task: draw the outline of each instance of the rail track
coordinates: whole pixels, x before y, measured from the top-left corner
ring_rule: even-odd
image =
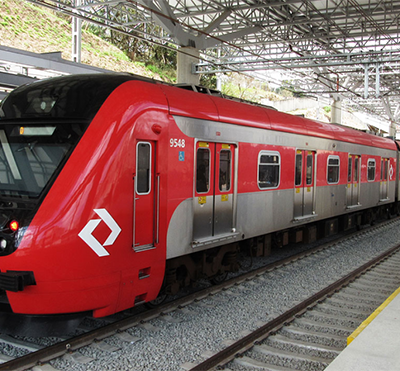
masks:
[[[249,369],[260,368],[271,371],[294,370],[289,366],[295,362],[297,370],[323,370],[345,347],[347,338],[357,327],[358,323],[369,316],[400,284],[400,275],[398,271],[400,264],[400,244],[373,259],[344,277],[290,309],[278,317],[191,369],[191,371],[200,371],[222,369],[226,365],[230,371],[234,369],[227,364],[234,359],[234,364],[243,366]]]
[[[286,366],[273,365],[268,358],[276,358],[289,360],[294,358],[298,362],[306,363],[310,361],[316,369],[321,369],[319,365],[327,364],[336,355],[343,343],[339,337],[348,333],[354,324],[363,321],[355,315],[355,320],[339,325],[340,319],[335,318],[334,311],[345,305],[344,300],[351,293],[339,294],[341,298],[326,299],[339,289],[340,285],[347,285],[372,265],[378,264],[378,260],[395,253],[400,248],[396,246],[372,261],[365,264],[354,272],[347,275],[335,283],[308,298],[262,326],[255,331],[228,346],[221,352],[210,357],[205,361],[192,367],[193,370],[206,370],[221,367],[229,362],[245,367],[246,363],[251,367],[256,367],[258,361],[262,365],[268,365],[273,371]],[[138,340],[127,330],[137,326],[151,326],[151,320],[158,318],[167,318],[176,311],[189,306],[194,303],[200,303],[203,299],[216,297],[218,293],[224,292],[256,279],[261,279],[265,275],[281,267],[285,267],[306,257],[314,256],[349,238],[344,236],[340,240],[311,249],[231,279],[216,286],[212,286],[160,306],[154,309],[120,319],[72,338],[57,342],[47,346],[46,340],[41,344],[27,342],[0,335],[0,350],[6,350],[1,360],[0,370],[25,370],[45,363],[58,357],[78,357],[77,350],[92,344],[109,352],[116,350],[102,340],[115,336],[123,341],[133,344]],[[317,328],[322,328],[331,340],[336,339],[336,345],[330,350],[322,352],[323,347],[330,348],[319,343],[319,351],[330,356],[320,354],[311,356],[304,355],[304,348],[309,348],[314,345],[301,344],[301,336],[323,338],[318,332]],[[354,290],[360,298],[363,310],[361,316],[371,312],[390,294],[390,288],[385,291],[377,285],[380,290],[374,296],[376,300],[370,301],[369,306],[364,305],[365,299],[361,299],[361,289],[348,287],[348,291]],[[7,347],[18,347],[22,347],[17,358],[11,360],[7,353]],[[288,346],[295,347],[295,341],[288,345],[284,337],[297,341],[298,349],[302,349],[297,354],[285,350]],[[320,312],[324,322],[328,318],[334,325],[329,327],[319,323],[315,312]],[[310,312],[310,307],[318,308],[322,306],[328,307],[329,300],[330,306],[337,307],[326,311],[317,308]],[[369,230],[357,232],[356,236],[361,236],[366,233],[374,233]],[[258,356],[251,358],[257,352],[264,355],[262,359]],[[397,288],[400,284],[400,279],[393,283]],[[252,353],[248,355],[242,354],[250,349]],[[332,333],[335,329],[339,331],[340,335]],[[317,303],[325,299],[324,304]],[[283,325],[290,321],[290,326]],[[357,311],[353,308],[349,313]],[[351,300],[354,305],[354,296]]]

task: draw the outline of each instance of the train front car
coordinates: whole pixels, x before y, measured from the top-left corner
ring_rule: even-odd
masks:
[[[66,332],[85,312],[99,318],[133,306],[135,302],[151,300],[157,296],[164,274],[165,252],[149,248],[147,253],[135,258],[132,247],[133,198],[136,143],[133,139],[137,117],[153,111],[154,105],[146,100],[146,96],[151,96],[157,111],[162,113],[165,102],[151,91],[152,84],[135,81],[128,75],[98,75],[65,76],[38,82],[15,89],[2,103],[0,115],[0,287],[2,294],[2,307],[0,331],[27,334]]]

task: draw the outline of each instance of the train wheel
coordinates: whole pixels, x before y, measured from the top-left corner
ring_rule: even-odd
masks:
[[[228,273],[229,272],[226,272],[219,274],[210,279],[210,282],[215,285],[217,285],[225,281],[227,277]]]
[[[152,309],[157,307],[164,303],[168,296],[168,294],[164,293],[160,293],[157,297],[157,298],[149,302],[146,302],[145,304],[148,308]]]

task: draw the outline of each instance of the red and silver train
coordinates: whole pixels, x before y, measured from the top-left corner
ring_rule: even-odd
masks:
[[[266,108],[215,96],[205,89],[200,93],[124,74],[97,74],[61,77],[33,83],[16,89],[3,101],[0,111],[0,273],[1,304],[9,311],[1,327],[6,327],[13,315],[32,323],[41,323],[42,319],[53,315],[90,313],[95,317],[107,316],[142,303],[155,300],[159,294],[173,293],[200,277],[217,279],[238,267],[238,250],[245,247],[258,255],[267,255],[273,242],[281,246],[293,241],[313,241],[320,235],[327,235],[372,221],[379,216],[397,212],[399,152],[395,141],[335,125],[312,121]]]

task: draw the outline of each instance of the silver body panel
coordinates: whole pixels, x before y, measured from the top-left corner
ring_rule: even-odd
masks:
[[[233,223],[233,197],[230,193],[223,198],[220,194],[219,196],[215,196],[214,201],[215,206],[214,223],[214,235],[219,235],[229,233],[232,231]]]
[[[182,202],[173,213],[168,230],[167,241],[167,259],[188,254],[239,239],[252,237],[297,226],[308,222],[332,217],[351,212],[355,209],[364,209],[395,201],[395,181],[388,181],[387,192],[387,197],[384,201],[381,197],[380,182],[365,183],[355,186],[351,193],[355,195],[349,202],[349,192],[347,184],[333,185],[318,187],[307,193],[306,198],[307,208],[302,211],[302,217],[295,217],[296,194],[294,189],[261,191],[257,192],[236,194],[237,184],[240,175],[237,171],[237,164],[241,159],[239,153],[235,158],[235,191],[232,200],[233,204],[223,204],[227,209],[221,209],[222,215],[227,215],[229,210],[232,220],[228,219],[221,223],[221,218],[218,214],[216,218],[222,229],[215,228],[217,235],[208,237],[209,229],[208,223],[203,221],[201,226],[197,226],[197,221],[193,222],[195,213],[199,212],[205,215],[210,212],[209,207],[213,202],[208,200],[202,210],[198,209],[198,200],[193,197]],[[319,138],[261,129],[183,117],[175,117],[177,125],[185,135],[199,140],[229,143],[237,143],[237,151],[240,152],[240,143],[258,143],[305,149],[316,152],[315,161],[315,180],[317,177],[318,167],[317,163],[318,151],[322,150],[349,153],[356,153],[361,156],[372,155],[390,158],[397,156],[395,151]],[[220,205],[216,199],[217,210]],[[204,232],[198,232],[197,227]],[[233,227],[229,230],[231,223]]]
[[[213,219],[214,201],[214,196],[205,196],[200,198],[198,197],[193,197],[193,215],[190,216],[193,220],[193,240],[198,240],[212,236],[214,217]]]
[[[223,201],[221,195],[202,197],[200,201],[198,197],[193,197],[193,240],[195,241],[214,236],[231,232],[233,227],[233,196],[230,194],[225,197]]]
[[[360,190],[361,188],[359,183],[348,183],[347,186],[347,206],[349,207],[356,206],[359,204],[359,200]]]

